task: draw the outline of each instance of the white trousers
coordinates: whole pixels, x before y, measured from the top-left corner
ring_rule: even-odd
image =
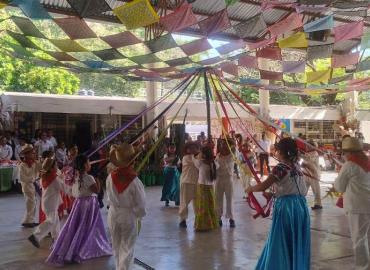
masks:
[[[180,201],[179,216],[181,220],[186,220],[188,217],[188,207],[191,201],[193,204],[193,211],[195,208],[195,203],[197,188],[197,184],[185,183],[181,183],[180,188]]]
[[[233,195],[233,186],[232,177],[230,176],[223,179],[221,175],[220,178],[216,180],[215,188],[216,206],[216,212],[219,218],[223,217],[224,194],[226,198],[226,211],[225,218],[229,219],[233,219],[232,201]]]
[[[320,183],[319,181],[315,179],[309,178],[305,176],[306,179],[307,193],[309,189],[311,186],[314,197],[314,204],[317,205],[322,205],[321,200],[321,192]]]
[[[40,242],[43,238],[47,236],[49,232],[50,232],[53,239],[56,240],[59,234],[60,230],[60,223],[57,209],[56,211],[52,212],[45,212],[46,219],[37,227],[34,233],[34,235],[37,241]]]
[[[26,206],[26,210],[23,218],[22,223],[33,223],[35,222],[36,204],[36,195],[35,188],[33,184],[34,183],[27,183],[21,182],[23,195],[24,195]]]
[[[354,253],[355,259],[355,270],[369,270],[370,268],[369,246],[370,226],[370,214],[355,214],[349,213],[348,216],[350,230]]]
[[[117,222],[117,216],[111,206],[108,213],[108,225],[112,239],[112,243],[113,253],[115,257],[116,270],[128,270],[132,267],[134,260],[134,246],[138,235],[137,220],[136,218],[127,217],[128,219],[121,223]]]
[[[241,183],[244,190],[245,190],[250,186],[251,178],[251,174],[249,169],[247,165],[246,164],[242,164],[241,167]]]

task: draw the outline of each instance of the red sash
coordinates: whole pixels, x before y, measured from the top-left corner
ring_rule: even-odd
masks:
[[[112,181],[114,185],[118,192],[118,193],[122,193],[130,184],[137,176],[137,174],[135,170],[130,166],[128,167],[122,168],[118,168],[111,173],[111,175]]]
[[[25,159],[24,162],[29,168],[31,168],[35,162],[35,160],[33,159]]]
[[[353,162],[359,166],[366,172],[370,172],[370,159],[366,157],[367,158],[363,159],[358,156],[354,154],[350,154],[347,158],[347,160]]]
[[[42,175],[41,180],[42,187],[45,189],[56,179],[57,175],[57,171],[56,169],[52,169],[51,171],[47,173]]]

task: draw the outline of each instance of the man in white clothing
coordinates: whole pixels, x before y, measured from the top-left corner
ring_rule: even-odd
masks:
[[[370,159],[364,154],[362,144],[357,138],[347,137],[342,142],[342,150],[345,155],[346,161],[342,167],[336,180],[335,181],[334,187],[336,191],[344,193],[344,208],[348,217],[355,258],[355,270],[370,270],[369,244],[368,243],[370,227]]]
[[[220,140],[220,151],[217,156],[216,160],[219,164],[219,168],[217,170],[217,177],[215,187],[216,206],[216,210],[219,220],[219,225],[222,226],[223,207],[224,201],[224,195],[226,198],[226,209],[225,218],[229,219],[230,227],[235,228],[235,222],[233,216],[232,206],[233,190],[233,178],[234,160],[231,152],[229,147],[234,147],[232,141]]]
[[[257,152],[259,153],[260,171],[261,178],[263,177],[264,171],[264,165],[266,162],[267,169],[270,174],[269,160],[271,143],[270,140],[267,139],[265,133],[262,133],[262,139],[258,142],[259,146],[257,148]]]
[[[134,147],[126,143],[117,146],[113,146],[110,152],[110,161],[117,167],[108,175],[106,183],[107,187],[106,190],[110,207],[108,214],[108,225],[112,238],[112,244],[116,265],[116,270],[126,270],[131,269],[134,259],[134,246],[140,229],[141,219],[146,215],[145,204],[145,194],[144,187],[141,181],[137,176],[131,165],[135,156],[135,152]]]
[[[53,150],[54,148],[55,150],[58,145],[56,138],[53,135],[53,130],[49,129],[47,134],[47,138],[52,145],[53,145]]]
[[[12,156],[13,156],[13,152],[11,146],[7,144],[7,140],[5,136],[0,136],[0,162],[3,161],[7,161],[11,160]]]

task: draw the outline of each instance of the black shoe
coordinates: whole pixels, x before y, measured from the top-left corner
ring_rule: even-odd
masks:
[[[231,228],[235,228],[235,221],[232,219],[230,219],[229,222]]]
[[[21,225],[26,228],[33,228],[34,227],[34,223],[22,223]]]
[[[39,224],[40,223],[32,223],[32,227],[37,227]]]
[[[182,220],[179,224],[179,227],[183,228],[187,228],[186,220]]]
[[[34,235],[32,234],[28,239],[36,248],[40,248],[40,246]]]
[[[220,219],[219,222],[219,226],[222,227],[223,226],[222,219]]]
[[[166,207],[169,207],[169,201],[166,201],[165,204]]]
[[[314,205],[314,206],[310,208],[313,210],[320,210],[324,208],[320,205]]]

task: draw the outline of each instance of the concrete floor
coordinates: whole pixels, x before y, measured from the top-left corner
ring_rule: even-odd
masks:
[[[151,187],[146,189],[148,214],[143,221],[142,230],[136,246],[136,257],[156,269],[163,270],[187,269],[196,270],[221,269],[253,269],[267,237],[271,219],[253,219],[251,210],[242,198],[241,185],[236,180],[234,205],[235,217],[237,227],[233,230],[226,226],[221,229],[206,233],[195,233],[192,228],[194,217],[191,213],[187,230],[178,229],[177,207],[172,206],[166,209],[160,200],[161,187]],[[13,270],[23,269],[21,270],[35,269],[40,270],[53,269],[43,264],[49,252],[49,240],[43,241],[41,249],[35,249],[26,239],[31,233],[32,229],[23,229],[19,224],[24,211],[23,196],[16,194],[0,194],[0,269]],[[341,209],[337,208],[331,199],[325,199],[323,211],[311,212],[312,252],[312,260],[311,269],[320,269],[324,270],[337,269],[353,269],[353,256],[346,217]],[[114,261],[111,257],[92,260],[79,265],[71,265],[64,268],[71,269],[114,269]],[[328,182],[333,182],[335,173],[324,173],[322,179]],[[102,213],[105,220],[108,210],[104,209]],[[312,194],[308,195],[308,202],[312,203]],[[327,185],[323,184],[321,189],[326,190]],[[144,269],[136,265],[134,269]]]

